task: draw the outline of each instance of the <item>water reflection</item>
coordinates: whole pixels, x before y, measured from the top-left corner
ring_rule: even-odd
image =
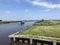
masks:
[[[31,44],[19,42],[12,42],[12,41],[8,44],[11,45],[31,45]]]

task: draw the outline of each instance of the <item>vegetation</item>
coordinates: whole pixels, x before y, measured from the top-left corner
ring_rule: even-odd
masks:
[[[0,21],[0,24],[12,23],[18,22],[20,21]]]
[[[33,25],[41,25],[39,26],[44,25],[42,26],[46,25],[44,26],[55,25],[59,25],[60,23],[60,21],[52,20],[44,20],[42,21],[42,20],[37,22]]]
[[[22,21],[27,22],[35,21],[37,20],[24,20]]]
[[[0,20],[0,24],[12,23],[21,22],[21,21],[4,21]],[[22,20],[22,23],[23,22],[27,22],[36,21],[34,20]]]
[[[0,22],[2,21],[1,19]]]
[[[60,38],[60,21],[50,20],[46,20],[42,21],[39,21],[37,22],[33,25],[29,27],[28,27],[22,31],[16,34],[19,35],[33,35],[42,36],[53,37]]]

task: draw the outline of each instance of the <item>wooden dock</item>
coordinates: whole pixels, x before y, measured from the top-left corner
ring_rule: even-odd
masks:
[[[7,36],[15,42],[16,41],[20,41],[25,42],[36,45],[60,45],[60,38],[55,38],[42,36],[30,35],[17,35],[14,34]]]

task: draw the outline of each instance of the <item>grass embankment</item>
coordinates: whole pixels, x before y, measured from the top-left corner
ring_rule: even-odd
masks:
[[[54,21],[47,20],[43,21],[39,21],[37,22],[33,25],[29,27],[28,27],[22,31],[16,34],[19,35],[33,35],[42,36],[51,37],[60,38],[60,21]]]

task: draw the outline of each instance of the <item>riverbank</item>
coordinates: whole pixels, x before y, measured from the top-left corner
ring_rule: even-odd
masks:
[[[44,36],[51,37],[60,38],[60,21],[45,21],[43,22],[37,22],[33,25],[29,27],[28,27],[22,31],[16,34],[17,35],[31,35]]]
[[[11,38],[15,38],[13,37],[18,38],[24,38],[22,39],[27,38],[29,38],[33,40],[33,39],[36,40],[40,40],[49,41],[53,42],[51,41],[56,41],[55,44],[58,42],[60,42],[60,21],[56,21],[55,19],[55,21],[51,20],[46,20],[42,21],[39,21],[34,24],[33,25],[26,28],[22,31],[21,31],[9,36]]]

